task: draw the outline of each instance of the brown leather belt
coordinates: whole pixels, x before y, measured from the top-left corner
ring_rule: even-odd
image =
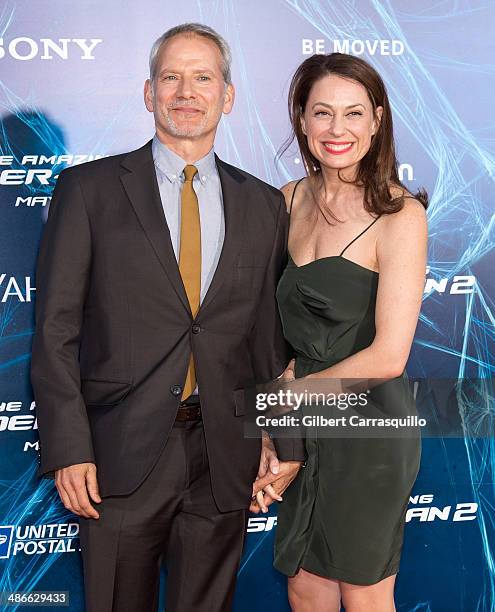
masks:
[[[176,422],[191,421],[197,421],[202,419],[201,411],[201,407],[198,395],[193,398],[189,398],[182,402],[179,406],[175,420]]]

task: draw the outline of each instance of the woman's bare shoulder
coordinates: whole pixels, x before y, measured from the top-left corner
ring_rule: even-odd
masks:
[[[294,192],[300,181],[303,184],[298,187],[298,192],[303,190],[304,184],[306,181],[305,177],[304,179],[299,179],[291,181],[280,188],[280,189],[284,195],[287,207],[287,211],[289,211]]]
[[[400,211],[391,215],[387,215],[390,219],[409,218],[409,217],[426,218],[426,211],[424,205],[417,199],[405,188],[401,186],[390,183],[389,188],[390,192],[393,198],[403,197],[403,206]]]
[[[403,197],[403,206],[399,211],[388,215],[384,215],[384,224],[387,228],[387,233],[401,234],[410,231],[423,233],[427,224],[425,206],[406,189],[395,185],[389,187],[392,197]]]

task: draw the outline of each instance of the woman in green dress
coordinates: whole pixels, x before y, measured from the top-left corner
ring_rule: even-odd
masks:
[[[405,368],[417,323],[423,293],[426,264],[427,228],[425,210],[428,198],[423,190],[413,197],[399,180],[394,146],[391,111],[383,81],[369,64],[357,57],[337,53],[310,57],[299,67],[293,78],[289,95],[291,121],[308,176],[283,187],[290,215],[289,260],[276,292],[285,335],[294,350],[295,357],[283,377],[304,379],[310,391],[313,379],[386,379],[385,385],[405,379]],[[306,438],[307,465],[298,471],[290,469],[284,477],[283,463],[274,485],[267,485],[257,499],[264,508],[280,496],[274,566],[289,577],[289,602],[295,612],[337,612],[342,604],[347,612],[394,611],[394,583],[400,560],[406,507],[420,464],[420,437],[388,438],[325,438],[317,435]],[[404,402],[380,406],[388,416],[402,416],[415,410],[404,395]]]

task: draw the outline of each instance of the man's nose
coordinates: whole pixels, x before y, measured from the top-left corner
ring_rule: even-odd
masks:
[[[189,98],[194,96],[194,91],[193,86],[192,79],[188,78],[184,78],[179,81],[177,89],[177,97]]]

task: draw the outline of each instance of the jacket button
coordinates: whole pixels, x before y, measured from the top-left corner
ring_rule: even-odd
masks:
[[[170,392],[175,396],[177,396],[181,395],[182,391],[182,387],[178,385],[174,385],[170,387]]]
[[[200,333],[201,329],[200,325],[196,324],[194,324],[191,329],[193,334],[196,334]]]

